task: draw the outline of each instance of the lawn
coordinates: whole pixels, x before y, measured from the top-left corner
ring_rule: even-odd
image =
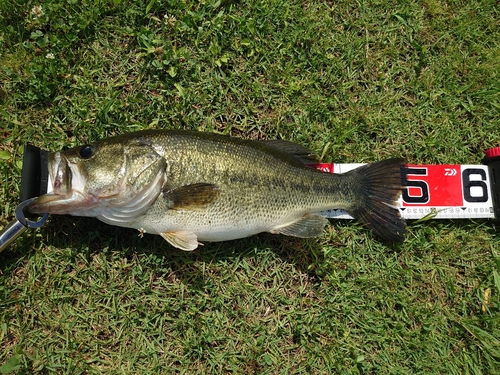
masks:
[[[485,149],[500,145],[500,8],[495,0],[475,1],[297,1],[82,0],[13,0],[0,3],[0,229],[13,219],[19,195],[22,147],[26,141],[46,150],[58,150],[134,130],[152,128],[201,130],[252,139],[287,139],[311,148],[326,162],[370,162],[393,156],[404,156],[410,163],[438,163],[479,164]],[[305,240],[268,234],[230,242],[206,244],[190,254],[173,248],[159,237],[110,226],[91,219],[53,216],[41,230],[27,232],[0,255],[0,373],[23,374],[338,374],[500,374],[500,238],[498,225],[491,221],[471,220],[409,222],[407,240],[401,244],[383,243],[355,221],[330,221],[322,238]]]

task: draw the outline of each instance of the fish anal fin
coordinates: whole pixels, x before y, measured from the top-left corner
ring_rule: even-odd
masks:
[[[196,249],[200,244],[197,240],[196,234],[191,232],[185,231],[167,231],[160,234],[163,238],[173,246],[179,249],[186,251],[192,251]]]
[[[308,238],[321,236],[323,234],[324,228],[328,221],[325,217],[315,214],[307,214],[291,223],[273,228],[270,232],[272,233],[276,233],[302,238]]]
[[[168,206],[172,209],[179,209],[181,208],[185,209],[194,208],[207,205],[215,199],[219,192],[218,188],[215,184],[205,183],[193,183],[176,188],[172,190],[164,191],[163,194],[164,198],[168,200]]]

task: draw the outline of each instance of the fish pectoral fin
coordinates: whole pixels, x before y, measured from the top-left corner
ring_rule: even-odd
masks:
[[[163,238],[173,246],[182,250],[187,251],[192,251],[196,249],[200,244],[197,240],[197,236],[195,233],[184,231],[167,231],[160,234]]]
[[[205,183],[193,183],[170,190],[164,191],[163,194],[164,198],[168,200],[168,207],[172,209],[189,208],[194,208],[211,203],[215,199],[219,192],[218,188],[215,184]]]
[[[295,237],[306,238],[317,237],[322,235],[325,225],[329,222],[326,218],[320,215],[314,214],[307,214],[299,219],[291,223],[273,228],[270,232],[277,234],[277,233]]]

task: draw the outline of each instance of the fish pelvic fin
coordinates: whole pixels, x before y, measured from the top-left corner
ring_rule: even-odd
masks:
[[[194,233],[186,231],[167,231],[160,234],[163,238],[173,246],[182,250],[187,251],[192,251],[196,249],[200,244],[197,239],[197,235]]]
[[[398,200],[401,195],[403,186],[401,175],[401,169],[405,164],[405,160],[401,158],[393,158],[366,165],[347,173],[354,175],[356,183],[359,189],[359,196],[356,205],[348,210],[353,217],[363,222],[367,227],[371,229],[380,237],[385,240],[395,242],[403,242],[406,231],[406,223],[400,214]]]

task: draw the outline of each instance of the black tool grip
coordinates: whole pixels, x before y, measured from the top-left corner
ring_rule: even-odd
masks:
[[[31,198],[40,196],[47,193],[48,179],[48,152],[27,143],[24,148],[23,165],[21,174],[20,197],[20,202],[23,202]]]

